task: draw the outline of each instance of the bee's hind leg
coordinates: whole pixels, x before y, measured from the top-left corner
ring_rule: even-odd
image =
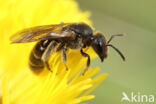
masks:
[[[53,41],[50,43],[49,44],[45,50],[41,58],[41,59],[44,63],[48,70],[50,70],[52,73],[52,71],[48,62],[49,58],[53,51],[53,50],[57,44],[55,41]]]
[[[67,71],[68,69],[68,68],[66,64],[67,59],[66,52],[67,49],[66,48],[62,48],[62,60],[66,68]]]

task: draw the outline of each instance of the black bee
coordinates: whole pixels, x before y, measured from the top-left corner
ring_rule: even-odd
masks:
[[[119,54],[124,61],[125,59],[125,58],[121,52],[111,44],[110,43],[111,40],[116,36],[123,36],[123,34],[120,34],[112,35],[110,39],[107,42],[106,40],[102,33],[95,33],[95,35],[93,35],[93,31],[91,28],[91,27],[84,23],[60,23],[62,24],[50,25],[38,26],[22,30],[11,37],[12,44],[13,43],[22,43],[38,41],[38,42],[35,46],[30,55],[30,59],[29,64],[30,68],[34,70],[43,69],[41,68],[47,67],[50,71],[51,69],[49,65],[48,60],[50,56],[54,50],[56,52],[60,50],[62,50],[62,56],[63,62],[66,66],[66,52],[69,48],[72,49],[80,49],[80,53],[83,54],[81,55],[88,58],[86,67],[83,73],[84,74],[87,70],[90,65],[90,56],[82,50],[85,48],[89,46],[91,46],[93,49],[97,54],[101,60],[102,63],[107,56],[107,47],[109,46],[115,49]],[[67,66],[66,67],[68,70]]]

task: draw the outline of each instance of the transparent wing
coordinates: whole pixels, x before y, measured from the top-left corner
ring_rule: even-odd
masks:
[[[62,33],[62,29],[63,27],[67,27],[71,25],[73,23],[64,23],[66,24],[62,23],[64,24],[50,25],[48,25],[38,26],[26,29],[23,30],[13,35],[10,39],[12,42],[13,43],[20,43],[31,42],[40,40],[53,39],[61,39],[65,38],[69,39],[67,38],[72,34],[73,36],[73,33],[67,32]]]

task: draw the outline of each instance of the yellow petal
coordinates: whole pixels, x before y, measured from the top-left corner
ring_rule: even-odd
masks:
[[[90,14],[89,12],[85,12],[80,10],[75,0],[0,0],[0,24],[1,22],[0,29],[0,47],[4,47],[0,52],[0,68],[1,90],[2,94],[1,95],[3,104],[64,104],[76,104],[88,100],[92,99],[96,96],[88,94],[97,86],[104,80],[107,74],[102,74],[96,77],[94,77],[100,70],[97,68],[91,68],[86,72],[84,76],[81,75],[86,65],[87,59],[81,55],[79,50],[73,50],[69,49],[67,52],[67,60],[68,72],[61,60],[61,52],[53,53],[49,61],[52,72],[44,68],[41,73],[35,73],[28,67],[28,63],[29,55],[35,43],[19,44],[10,44],[9,40],[10,36],[22,29],[34,26],[43,25],[54,24],[58,24],[62,22],[84,22],[92,26],[91,21],[88,19]],[[90,55],[92,60],[97,56],[91,48],[86,48],[84,51]]]

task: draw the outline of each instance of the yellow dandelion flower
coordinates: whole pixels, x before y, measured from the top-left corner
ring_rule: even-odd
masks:
[[[82,57],[79,51],[68,50],[67,55],[67,65],[70,70],[66,71],[65,67],[61,60],[61,53],[59,52],[53,53],[50,59],[49,63],[52,68],[53,72],[48,71],[50,70],[45,69],[39,74],[35,74],[29,69],[28,64],[28,60],[29,54],[31,50],[35,43],[19,44],[10,44],[9,37],[13,34],[22,29],[39,25],[58,24],[61,22],[84,22],[91,25],[91,23],[88,19],[89,15],[89,12],[82,12],[78,7],[77,3],[73,0],[0,0],[0,45],[1,49],[0,54],[0,80],[1,86],[0,88],[2,104],[75,104],[94,98],[94,95],[89,94],[108,74],[103,74],[96,76],[94,75],[99,72],[99,68],[92,68],[87,71],[83,77],[80,73],[83,71],[86,64],[86,58]],[[89,48],[84,51],[91,55],[91,58],[95,58],[96,56],[94,52]]]

